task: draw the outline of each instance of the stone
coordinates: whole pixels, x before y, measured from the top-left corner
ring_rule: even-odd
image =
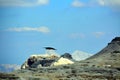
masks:
[[[53,66],[66,65],[71,64],[75,63],[74,62],[66,58],[61,57],[58,61],[53,63]]]
[[[62,55],[61,56],[61,57],[69,59],[73,59],[71,55],[72,54],[66,53]]]

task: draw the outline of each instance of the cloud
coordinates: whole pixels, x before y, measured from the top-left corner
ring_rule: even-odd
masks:
[[[72,33],[70,36],[70,37],[75,39],[76,38],[85,38],[85,34],[81,33]]]
[[[0,6],[14,6],[25,7],[36,6],[43,5],[47,5],[49,2],[49,0],[0,0]]]
[[[114,6],[112,7],[119,6],[120,8],[120,0],[98,0],[98,3],[103,6]]]
[[[14,64],[0,64],[0,72],[8,72],[6,73],[11,72],[13,72],[15,70],[19,70],[20,69],[20,65]]]
[[[45,5],[49,3],[49,0],[38,0],[38,4],[40,4]]]
[[[104,0],[98,0],[98,4],[102,6],[106,5],[105,4]]]
[[[23,32],[34,31],[44,33],[49,33],[50,31],[51,30],[47,27],[43,27],[45,26],[36,28],[28,27],[23,27],[17,28],[19,27],[11,28],[7,29],[7,31],[12,31],[19,32]]]
[[[91,0],[84,2],[86,1],[82,2],[82,0],[73,0],[72,5],[74,7],[87,7],[100,6],[104,7],[105,6],[114,8],[112,9],[117,9],[115,8],[119,9],[120,7],[120,0]]]
[[[84,7],[86,5],[84,3],[78,0],[74,0],[72,3],[72,6],[75,7]]]
[[[98,38],[105,35],[105,33],[103,32],[95,32],[93,33],[96,38]]]
[[[0,66],[2,66],[6,69],[11,69],[14,68],[12,69],[16,70],[20,69],[20,65],[14,64],[1,64]]]

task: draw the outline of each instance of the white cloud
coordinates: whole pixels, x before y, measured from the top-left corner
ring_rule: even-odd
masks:
[[[17,28],[19,27],[11,28],[7,29],[7,31],[13,31],[18,32],[22,32],[25,31],[23,32],[28,31],[26,32],[31,31],[35,31],[43,33],[49,33],[50,31],[51,30],[47,27],[43,27],[45,26],[41,27],[34,28],[30,27],[23,27]]]
[[[99,0],[98,4],[101,6],[104,6],[109,7],[113,10],[118,11],[120,11],[120,0]],[[100,3],[103,2],[103,4]]]
[[[79,0],[73,0],[72,5],[74,7],[87,7],[85,6],[89,7],[98,6],[103,6],[112,7],[113,9],[117,9],[115,8],[120,9],[120,0],[90,0],[86,2],[83,2]]]
[[[34,6],[43,5],[47,5],[49,2],[49,0],[0,0],[0,6],[16,6],[25,7]]]
[[[104,0],[98,0],[98,4],[102,6],[106,5],[105,4]]]
[[[1,64],[0,66],[6,67],[4,68],[7,69],[12,69],[12,67],[15,71],[16,70],[20,69],[20,65],[14,64]]]
[[[85,38],[85,34],[81,33],[73,33],[69,36],[72,38]]]
[[[11,72],[13,72],[15,70],[19,70],[20,69],[20,65],[14,64],[0,64],[0,72],[8,72],[6,73]]]
[[[45,5],[49,3],[49,0],[38,0],[38,4],[40,4]]]
[[[96,38],[98,38],[105,35],[105,33],[103,32],[95,32],[93,33]]]
[[[72,3],[72,6],[75,7],[84,7],[86,5],[84,3],[78,0],[74,0]]]
[[[106,6],[113,6],[111,7],[119,6],[120,8],[120,0],[98,0],[98,3],[103,6],[103,5]]]

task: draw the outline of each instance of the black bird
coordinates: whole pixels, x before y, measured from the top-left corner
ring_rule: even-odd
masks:
[[[55,48],[49,47],[43,47],[47,50],[57,50]]]

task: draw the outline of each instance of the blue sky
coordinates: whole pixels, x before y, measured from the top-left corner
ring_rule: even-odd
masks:
[[[54,47],[58,50],[56,52],[60,54],[63,54],[67,52],[72,53],[76,50],[78,50],[86,52],[95,54],[96,53],[106,46],[108,42],[110,42],[114,37],[119,36],[120,36],[120,1],[118,0],[0,0],[0,53],[0,64],[21,64],[32,54],[43,54],[45,51],[43,47],[50,46]]]

